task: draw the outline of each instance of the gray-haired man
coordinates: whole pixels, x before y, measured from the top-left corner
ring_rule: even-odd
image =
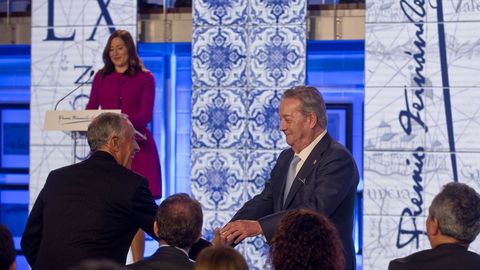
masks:
[[[356,190],[359,179],[358,171],[354,160],[349,151],[331,137],[327,131],[327,122],[326,105],[320,93],[315,87],[307,86],[298,86],[285,91],[281,100],[279,111],[280,130],[284,132],[287,144],[291,146],[280,154],[263,191],[247,202],[221,230],[219,235],[223,241],[238,243],[246,238],[262,234],[270,241],[282,217],[291,209],[308,208],[318,212],[330,218],[337,228],[343,245],[346,264],[344,269],[355,270],[355,254],[352,236]]]
[[[428,238],[432,249],[424,250],[413,254],[409,256],[391,261],[388,270],[429,269],[441,270],[443,269],[456,270],[472,270],[480,269],[480,255],[468,250],[469,245],[476,238],[480,231],[480,195],[470,187],[461,183],[448,183],[443,189],[433,200],[429,210],[429,215],[426,224]]]
[[[92,153],[88,159],[82,162],[55,170],[50,173],[43,188],[38,197],[30,214],[21,243],[22,249],[29,264],[35,269],[66,269],[86,259],[108,259],[124,265],[130,244],[137,230],[141,228],[156,239],[153,229],[154,219],[157,207],[148,188],[145,178],[129,170],[132,159],[139,148],[135,138],[135,130],[125,114],[103,113],[95,118],[88,127],[87,138]]]

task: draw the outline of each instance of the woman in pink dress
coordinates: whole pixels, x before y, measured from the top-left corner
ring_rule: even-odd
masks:
[[[159,159],[155,143],[151,133],[146,126],[152,119],[155,90],[155,83],[153,75],[144,66],[137,53],[133,39],[128,31],[124,30],[116,30],[109,38],[103,53],[103,57],[104,67],[97,72],[94,78],[89,101],[85,109],[119,109],[124,113],[128,115],[136,130],[146,136],[147,140],[137,140],[141,149],[136,155],[132,163],[131,169],[147,178],[148,184],[154,198],[158,200],[161,196],[161,175]],[[143,244],[144,238],[143,232],[137,234],[132,244],[134,260],[143,257],[143,247],[138,251],[142,254],[136,254],[134,243]],[[139,236],[143,239],[136,240]]]

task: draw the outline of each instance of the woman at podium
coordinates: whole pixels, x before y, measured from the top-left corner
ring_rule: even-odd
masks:
[[[161,175],[159,159],[154,140],[150,131],[148,130],[147,125],[152,119],[155,90],[155,83],[153,75],[144,66],[138,55],[133,39],[129,32],[125,30],[116,30],[109,38],[103,53],[103,57],[104,67],[95,74],[89,100],[86,109],[119,109],[124,113],[128,115],[136,130],[146,136],[147,140],[137,140],[141,149],[136,155],[132,163],[131,169],[147,178],[149,187],[154,198],[158,200],[161,196]],[[135,262],[138,258],[143,258],[143,248],[140,248],[140,254],[135,254],[134,243],[139,243],[144,240],[144,235],[142,231],[136,235],[142,238],[132,243],[132,248]]]

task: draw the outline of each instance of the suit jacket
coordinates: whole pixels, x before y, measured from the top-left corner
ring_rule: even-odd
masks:
[[[188,255],[190,259],[195,260],[201,251],[206,248],[212,246],[212,243],[202,238],[201,238],[196,242],[195,242],[189,250]]]
[[[150,257],[133,264],[127,266],[127,269],[132,270],[188,270],[194,268],[194,261],[190,260],[187,254],[181,250],[174,247],[168,246],[161,247]]]
[[[270,242],[277,226],[287,210],[301,208],[310,208],[328,217],[337,227],[345,251],[346,269],[355,269],[355,256],[352,235],[356,189],[359,179],[357,167],[349,151],[344,146],[333,140],[327,133],[314,148],[298,173],[293,183],[284,206],[283,201],[284,188],[289,165],[294,155],[294,151],[290,148],[280,154],[263,191],[245,204],[235,215],[232,220],[244,219],[249,220],[258,220],[268,242]]]
[[[97,258],[106,258],[124,265],[130,244],[137,230],[141,228],[155,238],[153,231],[153,225],[157,207],[148,188],[145,178],[118,164],[108,152],[97,151],[88,159],[82,162],[55,170],[50,173],[31,211],[21,242],[21,246],[27,260],[33,269],[64,269],[77,264],[84,259]]]
[[[420,251],[403,258],[396,259],[390,262],[388,269],[391,270],[418,270],[475,270],[480,269],[480,255],[470,251],[465,247],[454,244],[442,244],[433,249],[431,249]]]

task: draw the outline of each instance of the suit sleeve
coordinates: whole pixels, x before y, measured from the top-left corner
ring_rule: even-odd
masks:
[[[265,185],[264,189],[261,193],[257,195],[247,202],[245,204],[234,216],[231,221],[242,219],[247,220],[256,220],[260,218],[273,213],[273,198],[270,179]]]
[[[263,191],[247,202],[235,215],[232,219],[232,221],[241,219],[250,220],[258,220],[262,228],[264,235],[268,238],[274,231],[278,222],[276,217],[281,218],[281,213],[274,213],[274,199],[272,185],[278,184],[282,181],[279,178],[282,170],[281,166],[287,162],[285,159],[287,158],[289,150],[284,150],[279,156],[275,165],[270,174],[270,179],[265,184]]]
[[[28,218],[24,233],[23,233],[21,241],[21,248],[29,265],[33,266],[36,260],[42,238],[43,220],[43,198],[44,190],[43,188],[38,196],[36,201]]]
[[[339,148],[327,154],[323,157],[321,162],[315,171],[314,178],[308,181],[314,181],[313,190],[310,197],[304,200],[304,204],[296,206],[295,208],[308,208],[316,211],[328,217],[331,215],[352,191],[356,186],[358,182],[358,174],[356,166],[350,154],[345,150]],[[259,219],[260,224],[267,240],[270,241],[274,234],[275,230],[281,219],[286,214],[286,210],[265,216]]]
[[[137,189],[134,195],[133,200],[132,214],[134,219],[139,227],[150,235],[152,238],[157,239],[154,233],[153,227],[157,209],[157,206],[148,187],[147,183],[145,178]]]
[[[155,83],[153,75],[149,72],[147,72],[147,77],[146,81],[142,86],[140,93],[141,93],[141,106],[134,112],[129,114],[129,119],[132,123],[135,128],[139,130],[147,126],[148,123],[152,120],[155,95]]]

